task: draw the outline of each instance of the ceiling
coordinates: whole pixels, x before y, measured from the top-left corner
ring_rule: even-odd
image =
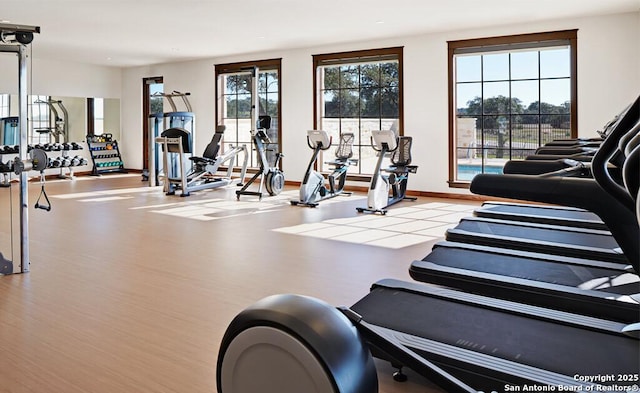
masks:
[[[576,17],[640,11],[640,0],[345,0],[88,0],[0,0],[0,20],[16,23],[41,26],[41,34],[35,38],[33,45],[34,57],[122,67],[135,66],[272,50],[278,50],[472,28],[571,17]]]

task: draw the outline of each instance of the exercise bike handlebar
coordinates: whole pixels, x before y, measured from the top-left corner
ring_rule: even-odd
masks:
[[[396,150],[398,146],[398,138],[393,130],[372,130],[371,141],[371,145],[374,150],[378,152],[382,151],[385,146],[385,152],[390,152]]]
[[[311,142],[311,139],[309,135],[307,135],[307,143],[310,148],[313,149],[319,148],[322,151],[330,149],[332,144],[332,136],[329,137],[329,139],[328,143],[325,148],[324,145],[323,141],[316,141],[316,143],[314,146]]]

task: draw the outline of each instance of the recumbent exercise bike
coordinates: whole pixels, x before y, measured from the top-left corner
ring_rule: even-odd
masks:
[[[299,205],[311,207],[317,206],[320,201],[338,196],[342,194],[350,195],[352,192],[344,192],[344,188],[346,181],[348,167],[352,165],[357,165],[358,160],[351,158],[353,155],[353,149],[354,133],[342,133],[340,136],[340,142],[335,152],[336,160],[326,162],[334,171],[327,176],[328,185],[328,189],[325,185],[325,176],[313,169],[315,164],[321,151],[328,150],[331,146],[332,139],[325,130],[309,130],[307,133],[307,144],[313,150],[313,154],[309,164],[300,188],[299,197],[298,201],[290,201],[292,205]]]
[[[360,207],[356,208],[359,213],[368,212],[386,214],[387,208],[403,200],[416,200],[417,198],[406,196],[407,184],[409,173],[417,173],[417,166],[411,164],[411,153],[412,137],[406,136],[396,136],[394,130],[374,130],[372,133],[372,148],[379,153],[375,171],[372,177],[368,192],[366,208]],[[382,163],[387,153],[391,153],[391,165],[387,168],[382,170]],[[388,175],[383,174],[383,172],[388,173]]]

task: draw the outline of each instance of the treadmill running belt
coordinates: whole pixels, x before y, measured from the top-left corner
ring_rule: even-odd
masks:
[[[508,360],[566,375],[636,374],[640,368],[640,361],[638,340],[537,319],[418,294],[396,288],[374,287],[370,293],[350,308],[361,315],[365,321],[383,327]]]
[[[570,210],[551,208],[525,206],[502,204],[495,204],[497,205],[483,206],[479,209],[484,210],[494,211],[498,213],[506,213],[519,215],[523,214],[540,215],[544,217],[551,217],[555,218],[579,220],[601,221],[601,219],[595,214],[591,212],[578,210]]]
[[[619,247],[613,236],[589,233],[583,233],[548,229],[514,225],[513,223],[504,223],[488,222],[472,220],[462,220],[454,229],[464,230],[469,232],[494,235],[531,240],[535,240],[572,245],[595,247],[605,249],[614,249]]]
[[[573,265],[566,263],[558,263],[551,261],[500,254],[495,254],[481,251],[444,247],[436,247],[422,260],[435,263],[439,265],[512,277],[545,282],[561,285],[566,285],[584,289],[597,290],[625,294],[640,293],[640,282],[635,274],[627,273],[631,282],[622,281],[614,282],[614,278],[621,277],[624,273],[621,268],[616,270],[587,266]]]

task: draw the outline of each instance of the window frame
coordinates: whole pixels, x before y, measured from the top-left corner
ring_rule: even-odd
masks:
[[[512,50],[523,46],[532,50],[544,47],[546,42],[559,41],[565,41],[569,43],[570,61],[570,130],[571,138],[577,138],[578,123],[577,110],[578,106],[577,85],[577,29],[493,37],[448,41],[448,94],[449,162],[449,168],[448,183],[450,188],[470,188],[470,181],[456,180],[456,155],[457,143],[456,124],[457,112],[456,97],[455,52],[462,49],[469,50],[477,49],[478,54],[489,51],[491,47],[504,46],[508,51],[509,46],[513,46]]]
[[[221,109],[221,105],[220,98],[225,96],[225,91],[219,92],[220,85],[219,82],[221,75],[245,72],[252,67],[257,67],[261,71],[276,70],[278,77],[278,90],[277,94],[278,98],[277,109],[278,116],[277,127],[277,152],[283,152],[282,141],[282,75],[281,68],[282,58],[273,58],[273,59],[217,64],[214,65],[215,72],[214,79],[214,91],[215,97],[214,116],[216,124],[220,124],[225,115],[220,113]],[[254,166],[249,166],[249,169],[254,170],[258,168]],[[282,170],[282,160],[279,160],[279,166]],[[248,151],[251,152],[251,146]]]
[[[3,118],[10,117],[11,111],[11,95],[7,93],[0,93],[0,118]]]
[[[392,58],[398,62],[398,136],[404,135],[404,103],[403,94],[404,90],[403,85],[403,46],[393,47],[340,52],[313,55],[313,65],[312,69],[313,75],[313,126],[318,129],[322,113],[318,72],[319,67],[330,65],[327,63],[333,63],[336,65],[347,65],[351,63],[359,63],[366,62],[367,59],[383,61],[386,58]],[[372,175],[368,174],[353,174],[349,173],[347,177],[348,180],[359,181],[370,181]],[[366,146],[361,143],[361,146]]]
[[[36,102],[40,100],[47,101],[52,97],[45,95],[30,95],[27,103],[29,116],[28,121],[28,133],[29,137],[28,144],[35,145],[40,143],[40,135],[34,130],[47,128],[51,129],[52,125],[51,109],[48,104]],[[37,112],[39,114],[37,121],[34,110],[36,105],[38,109]],[[46,143],[51,143],[51,135],[49,132],[49,139]],[[42,115],[45,115],[43,120],[41,119]],[[43,105],[45,109],[42,111]],[[42,126],[46,124],[46,128]],[[38,125],[36,128],[36,122]]]

